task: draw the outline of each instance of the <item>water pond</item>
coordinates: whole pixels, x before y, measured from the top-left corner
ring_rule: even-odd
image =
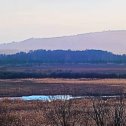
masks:
[[[16,97],[9,97],[9,99],[18,99],[27,100],[25,101],[30,100],[44,100],[42,101],[51,100],[58,100],[56,99],[61,100],[66,100],[78,98],[93,98],[97,96],[79,96],[65,95],[56,95],[52,96],[48,95],[30,95],[32,96],[28,96]],[[101,96],[99,97],[107,99],[110,98],[115,98],[120,96],[118,95],[114,95],[110,96]]]

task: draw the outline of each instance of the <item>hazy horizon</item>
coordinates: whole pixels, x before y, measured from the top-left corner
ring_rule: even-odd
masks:
[[[14,41],[16,41],[16,42],[30,38],[45,38],[62,36],[66,36],[80,34],[84,33],[97,32],[112,30],[125,30],[126,28],[126,15],[125,17],[126,7],[125,9],[126,1],[124,0],[107,0],[103,1],[95,0],[52,0],[54,1],[48,0],[24,0],[20,1],[14,0],[0,0],[0,21],[1,19],[0,28],[0,43],[6,43]]]
[[[4,42],[0,42],[0,44],[3,44],[1,45],[6,44],[17,43],[28,40],[33,39],[45,39],[58,38],[66,37],[75,36],[82,35],[91,34],[95,33],[93,34],[98,33],[112,32],[124,32],[122,31],[126,32],[126,30],[104,30],[102,31],[93,31],[82,33],[69,34],[57,35],[57,36],[55,35],[53,36],[54,35],[50,36],[41,37],[43,36],[36,37],[32,36],[32,37],[20,39],[16,41],[14,40],[10,41],[6,42],[8,41]]]
[[[32,50],[42,49],[51,50],[61,50],[59,49],[65,50],[69,49],[73,50],[77,50],[94,49],[110,51],[117,54],[126,54],[126,34],[126,30],[119,30],[117,31],[112,31],[94,32],[85,34],[81,34],[69,36],[56,37],[50,38],[31,38],[21,41],[17,42],[13,42],[9,44],[1,44],[0,47],[0,51],[4,53],[9,51],[9,53]]]

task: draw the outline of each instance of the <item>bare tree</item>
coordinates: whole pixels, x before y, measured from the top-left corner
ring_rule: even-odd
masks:
[[[71,99],[70,101],[69,96],[64,96],[64,97],[63,99],[63,95],[62,98],[59,100],[58,100],[54,98],[50,99],[50,102],[46,102],[48,103],[44,105],[46,105],[44,108],[45,112],[44,110],[44,115],[47,121],[48,125],[55,126],[80,126],[81,124],[80,122],[82,117],[81,115],[83,113],[81,112],[79,107],[77,107],[75,102],[77,101],[73,99]]]
[[[97,126],[108,126],[109,122],[109,119],[110,109],[108,104],[107,101],[103,100],[100,96],[99,98],[96,98],[92,99],[92,108],[90,112],[90,115],[91,117],[94,121],[96,125]]]
[[[112,110],[113,116],[112,115],[113,119],[113,123],[112,121],[113,125],[114,126],[126,126],[126,122],[125,117],[126,119],[125,114],[126,114],[125,111],[125,104],[124,95],[120,95],[120,96],[116,98],[114,102],[113,107],[111,110]]]

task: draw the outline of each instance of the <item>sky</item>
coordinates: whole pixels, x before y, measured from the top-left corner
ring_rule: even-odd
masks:
[[[126,0],[0,0],[0,43],[5,43],[15,41],[19,41],[34,37],[35,38],[40,38],[69,35],[79,34],[84,33],[101,31],[108,30],[125,30],[126,28]]]

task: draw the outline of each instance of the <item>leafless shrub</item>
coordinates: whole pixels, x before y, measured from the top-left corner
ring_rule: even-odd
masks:
[[[92,101],[92,107],[90,113],[91,118],[94,120],[96,126],[108,126],[109,123],[110,109],[109,105],[107,101],[102,99],[101,97],[92,99],[91,98]]]
[[[76,100],[72,99],[70,101],[69,96],[65,96],[63,97],[59,100],[56,100],[53,96],[51,100],[50,98],[50,102],[47,102],[46,106],[44,108],[44,116],[46,120],[48,125],[55,126],[77,126],[81,125],[81,120],[82,116],[81,115],[83,114],[79,107],[76,104]]]
[[[120,95],[120,96],[115,99],[114,98],[113,104],[111,108],[111,113],[112,113],[111,117],[112,119],[112,123],[111,121],[112,126],[126,126],[126,109],[124,95]]]
[[[23,126],[21,121],[17,115],[15,115],[11,114],[11,112],[8,108],[5,103],[8,103],[10,101],[7,99],[4,100],[5,104],[4,102],[4,105],[2,101],[0,101],[0,126]]]

